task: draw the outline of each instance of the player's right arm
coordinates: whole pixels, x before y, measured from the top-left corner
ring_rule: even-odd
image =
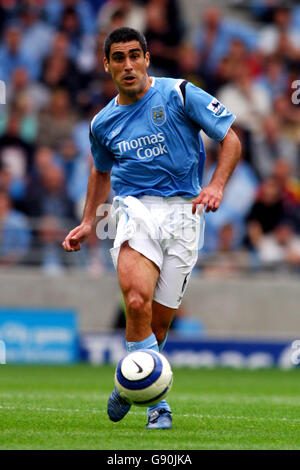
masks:
[[[101,204],[105,203],[108,197],[110,189],[110,171],[102,172],[96,169],[94,165],[93,166],[89,178],[86,200],[84,211],[81,224],[69,232],[62,244],[63,248],[68,252],[77,251],[81,249],[81,243],[90,235],[96,216],[97,207]]]
[[[98,206],[106,202],[109,194],[111,182],[110,175],[111,169],[113,165],[113,156],[109,150],[102,142],[102,133],[105,123],[99,118],[99,114],[94,117],[91,123],[89,136],[94,163],[90,175],[88,185],[85,207],[81,224],[73,229],[66,237],[62,245],[66,251],[71,252],[80,250],[81,244],[90,234],[96,217],[96,213]]]

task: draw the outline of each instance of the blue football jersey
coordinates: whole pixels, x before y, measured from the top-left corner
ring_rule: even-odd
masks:
[[[194,197],[200,193],[205,160],[205,149],[199,132],[203,130],[208,136],[217,141],[222,141],[235,118],[218,100],[203,90],[182,79],[160,78],[152,78],[152,86],[140,100],[130,105],[118,105],[116,97],[95,116],[91,123],[90,132],[91,149],[96,169],[103,172],[111,170],[111,184],[116,195],[125,196],[129,195],[137,197],[144,195],[168,197],[173,196]]]

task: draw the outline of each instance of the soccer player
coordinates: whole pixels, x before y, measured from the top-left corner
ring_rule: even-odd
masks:
[[[147,73],[150,57],[144,36],[135,30],[126,27],[112,31],[105,40],[104,70],[110,73],[118,91],[117,96],[93,118],[90,128],[90,138],[94,164],[90,175],[85,206],[81,224],[68,233],[63,243],[64,249],[69,252],[80,250],[81,244],[91,233],[98,206],[106,201],[111,185],[116,195],[113,204],[113,211],[118,220],[116,237],[111,252],[126,305],[126,346],[128,352],[144,348],[161,351],[166,341],[168,328],[182,299],[193,267],[196,262],[199,248],[203,244],[204,212],[217,211],[222,200],[224,187],[238,161],[240,154],[240,143],[231,126],[235,118],[219,101],[201,89],[182,79],[160,78],[150,77]],[[205,150],[199,134],[200,130],[221,144],[217,167],[208,186],[201,188],[202,176],[205,159]],[[148,408],[148,418],[147,429],[168,429],[172,427],[171,411],[167,402],[163,400],[154,406]],[[127,414],[131,405],[121,398],[115,389],[109,397],[107,411],[110,419],[116,423]]]

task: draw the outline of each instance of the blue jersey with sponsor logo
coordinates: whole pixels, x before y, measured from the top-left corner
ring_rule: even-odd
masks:
[[[144,195],[168,197],[173,196],[193,197],[200,193],[205,160],[205,149],[199,132],[203,130],[208,136],[217,141],[222,141],[235,118],[218,100],[201,89],[184,80],[152,77],[152,86],[140,100],[130,105],[118,105],[116,97],[95,116],[91,123],[90,132],[91,148],[96,169],[103,172],[111,170],[111,184],[116,195],[125,196],[129,195],[137,197]]]

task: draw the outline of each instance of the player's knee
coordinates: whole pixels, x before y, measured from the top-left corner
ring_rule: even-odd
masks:
[[[134,290],[131,290],[127,295],[126,302],[127,310],[130,315],[131,311],[133,313],[147,313],[147,310],[149,310],[150,302],[148,298],[147,300],[147,297],[140,293]]]

